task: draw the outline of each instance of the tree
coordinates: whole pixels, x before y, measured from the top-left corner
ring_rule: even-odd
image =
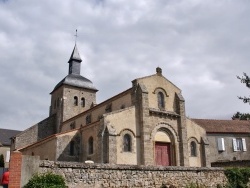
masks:
[[[0,167],[4,167],[4,157],[2,153],[0,156]]]
[[[237,112],[233,115],[232,119],[234,120],[236,119],[243,120],[250,120],[250,114],[248,113],[243,113]]]
[[[242,81],[240,82],[246,85],[246,87],[250,88],[250,77],[245,73],[244,72],[242,77],[237,76],[238,79]],[[242,97],[240,96],[239,98],[239,96],[237,97],[245,103],[249,103],[250,105],[250,98],[248,97],[244,97],[246,96]]]

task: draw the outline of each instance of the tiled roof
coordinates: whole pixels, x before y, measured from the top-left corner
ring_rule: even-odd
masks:
[[[250,121],[246,120],[221,120],[203,119],[192,119],[195,123],[199,125],[205,129],[207,133],[250,133]]]
[[[22,131],[13,130],[5,129],[1,129],[0,127],[0,143],[4,146],[9,146],[11,145],[11,141],[10,138],[20,133]]]

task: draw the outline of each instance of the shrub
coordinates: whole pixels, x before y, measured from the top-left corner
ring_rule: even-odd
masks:
[[[50,173],[45,173],[47,174],[38,174],[34,175],[24,187],[25,188],[66,188],[66,186],[64,178],[62,176]]]
[[[229,183],[228,186],[230,188],[246,188],[250,177],[250,168],[229,168],[225,170],[225,174],[227,178]]]

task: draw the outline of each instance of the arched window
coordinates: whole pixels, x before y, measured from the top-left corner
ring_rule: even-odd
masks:
[[[71,141],[70,144],[70,155],[73,156],[75,152],[74,150],[75,146],[75,142],[73,141]]]
[[[91,114],[90,114],[86,116],[86,124],[92,123],[91,122]]]
[[[81,98],[81,106],[84,107],[85,107],[85,98]]]
[[[159,109],[165,109],[165,105],[164,94],[162,92],[158,92],[157,96],[158,100],[158,105]]]
[[[71,130],[76,128],[75,123],[76,122],[72,122],[70,125],[70,128]]]
[[[125,134],[123,138],[123,151],[126,152],[131,152],[131,148],[132,150],[131,145],[131,136],[129,134]]]
[[[193,140],[190,144],[190,151],[191,149],[190,153],[191,151],[191,156],[197,156],[196,145],[196,144]]]
[[[107,113],[112,112],[112,103],[110,104],[108,104],[105,109],[106,114]]]
[[[88,141],[88,152],[89,154],[93,154],[93,149],[94,151],[93,147],[93,144],[94,140],[93,142],[93,137],[90,137]]]
[[[74,105],[77,106],[78,106],[78,97],[76,96],[74,96]]]

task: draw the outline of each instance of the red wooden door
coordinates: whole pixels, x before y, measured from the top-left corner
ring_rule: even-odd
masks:
[[[171,162],[171,159],[170,154],[171,156],[170,149],[170,143],[166,143],[156,142],[155,145],[155,159],[156,165],[169,166],[170,166]]]

